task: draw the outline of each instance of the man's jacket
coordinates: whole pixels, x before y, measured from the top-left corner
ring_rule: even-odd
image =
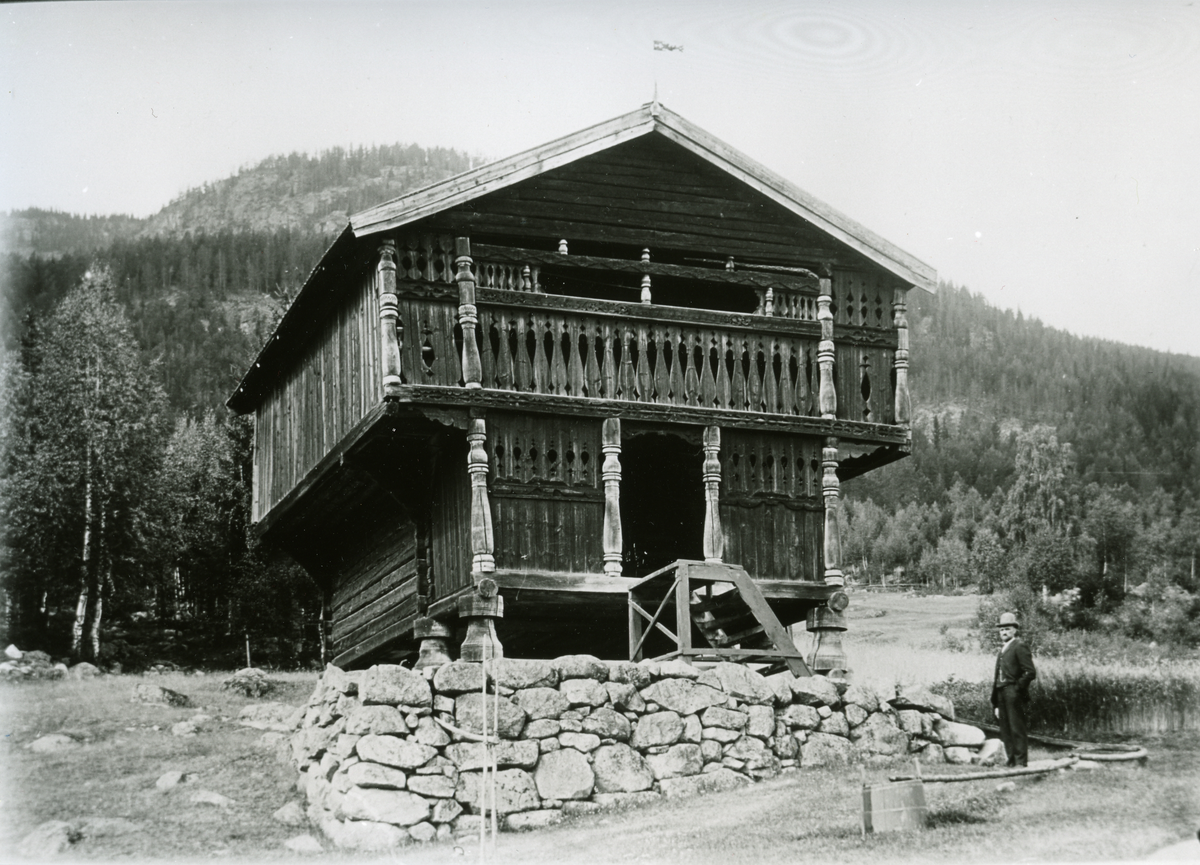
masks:
[[[999,705],[999,689],[1010,684],[1015,684],[1022,698],[1027,697],[1029,686],[1036,675],[1030,648],[1017,636],[1003,650],[997,659],[993,690],[991,698],[993,705]]]

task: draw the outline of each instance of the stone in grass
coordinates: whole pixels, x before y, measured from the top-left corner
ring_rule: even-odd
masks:
[[[247,697],[259,698],[275,690],[277,683],[267,677],[266,672],[258,668],[248,667],[238,671],[221,682],[222,689],[235,691]]]
[[[553,809],[544,809],[540,810],[510,814],[505,819],[505,827],[510,831],[523,831],[540,829],[559,824],[563,819],[563,811]]]
[[[305,834],[291,838],[284,842],[283,846],[287,849],[296,853],[308,855],[322,853],[324,849],[320,842],[310,834]]]
[[[275,811],[272,815],[272,819],[282,824],[295,827],[305,825],[307,820],[303,806],[297,801],[294,800],[287,803]]]
[[[82,743],[73,737],[63,733],[54,733],[39,737],[28,746],[29,750],[35,753],[51,753],[80,747]]]
[[[987,739],[983,745],[975,755],[973,761],[985,766],[989,766],[999,763],[1003,764],[1007,759],[1006,751],[1001,740],[997,739]]]
[[[165,793],[169,791],[180,784],[186,783],[193,779],[194,775],[177,770],[173,770],[165,773],[158,778],[155,783],[156,788]]]
[[[181,693],[155,685],[143,683],[139,683],[135,685],[131,701],[160,705],[165,705],[180,708],[187,708],[193,706],[191,698]]]
[[[746,776],[726,768],[721,768],[698,775],[664,779],[659,782],[662,795],[667,798],[678,798],[689,797],[701,794],[733,790],[750,784],[751,780]]]
[[[336,820],[327,820],[322,825],[322,829],[330,838],[337,847],[365,852],[380,852],[408,844],[411,840],[407,831],[389,823],[369,820],[349,820],[344,822]]]
[[[950,746],[970,748],[979,748],[986,742],[986,735],[983,730],[970,725],[938,719],[934,725],[934,731],[938,740],[945,746]]]
[[[68,822],[54,820],[44,822],[24,837],[17,847],[16,851],[20,857],[30,860],[42,861],[68,850],[69,846],[83,836]]]
[[[78,680],[89,679],[101,675],[101,670],[94,665],[87,662],[81,662],[69,668],[68,673],[69,678]]]
[[[208,790],[201,790],[196,792],[190,797],[190,801],[194,804],[205,805],[209,805],[221,808],[228,808],[236,804],[235,801],[221,794]]]
[[[973,753],[969,748],[958,746],[950,746],[944,748],[944,758],[946,763],[957,765],[970,764]]]

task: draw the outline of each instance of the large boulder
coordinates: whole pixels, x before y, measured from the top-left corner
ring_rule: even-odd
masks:
[[[909,736],[902,730],[884,713],[876,713],[869,716],[866,721],[850,731],[850,737],[858,751],[863,754],[893,757],[903,756],[908,753]]]
[[[541,799],[565,800],[572,799],[586,799],[592,794],[595,784],[595,775],[585,754],[572,748],[565,748],[542,755],[533,776]]]
[[[570,708],[570,700],[565,694],[555,688],[539,686],[517,691],[513,698],[517,706],[527,713],[530,720],[547,719],[557,719]]]
[[[469,692],[481,692],[483,685],[483,673],[482,664],[462,661],[454,661],[437,668],[433,678],[434,689],[437,693],[453,696]]]
[[[745,730],[748,722],[748,717],[745,713],[718,706],[706,708],[700,716],[700,720],[704,727],[718,727],[740,732]]]
[[[654,702],[666,709],[685,715],[697,713],[709,707],[724,704],[728,698],[725,694],[711,687],[686,679],[671,678],[660,680],[641,690],[641,696],[647,701]]]
[[[539,750],[536,740],[524,739],[515,741],[501,741],[495,745],[494,754],[498,767],[534,768],[538,760]],[[457,742],[446,747],[445,754],[461,772],[482,769],[488,757],[486,746],[479,742]]]
[[[880,700],[877,692],[871,686],[863,684],[850,684],[842,696],[843,704],[859,706],[868,713],[879,711]]]
[[[663,779],[658,783],[664,797],[671,798],[691,797],[700,794],[733,790],[750,784],[751,780],[746,776],[726,768],[722,768],[696,775]]]
[[[155,685],[144,683],[139,683],[135,685],[131,702],[139,702],[169,706],[179,708],[193,707],[193,703],[187,695]]]
[[[594,656],[581,654],[564,656],[555,659],[550,663],[562,680],[581,678],[587,678],[602,682],[607,681],[609,674],[609,667],[605,662]]]
[[[347,718],[345,733],[352,735],[368,735],[406,734],[408,730],[403,714],[393,706],[385,705],[362,705],[351,711]]]
[[[521,769],[504,769],[495,774],[496,809],[500,815],[539,809],[541,803],[533,777],[527,772]],[[460,774],[455,799],[460,803],[468,806],[477,814],[480,808],[480,800],[479,789],[481,772],[465,772]],[[490,794],[487,806],[491,806]]]
[[[553,688],[559,683],[559,674],[550,662],[543,660],[500,658],[491,662],[490,671],[492,677],[498,685],[516,690],[537,687]]]
[[[346,783],[351,786],[366,788],[395,789],[405,789],[407,782],[407,776],[405,772],[395,768],[372,762],[360,761],[349,766],[345,771]]]
[[[611,708],[596,708],[582,723],[584,732],[593,734],[602,738],[608,738],[620,741],[628,741],[631,735],[631,722],[624,716]]]
[[[934,724],[934,733],[937,739],[945,747],[957,747],[978,748],[982,746],[986,739],[985,733],[979,728],[970,725],[939,719]]]
[[[780,717],[791,727],[802,729],[815,729],[821,721],[821,717],[816,708],[812,706],[801,704],[794,704],[786,708]]]
[[[438,754],[435,748],[411,741],[392,736],[366,735],[357,742],[356,749],[358,756],[363,760],[403,769],[415,769],[427,763]],[[372,819],[364,817],[356,819]]]
[[[851,742],[842,737],[824,733],[810,733],[801,747],[801,765],[805,767],[814,767],[843,765],[849,763],[853,752]]]
[[[646,760],[656,780],[699,774],[703,768],[704,762],[701,749],[699,745],[688,743],[681,743],[670,747],[664,754],[647,755]]]
[[[895,709],[913,709],[925,712],[934,712],[951,721],[955,719],[953,704],[948,698],[937,695],[924,688],[899,687],[897,691],[897,696],[888,701]]]
[[[764,676],[744,665],[721,662],[711,668],[710,672],[714,674],[721,684],[722,690],[744,703],[769,706],[775,701],[775,692]]]
[[[247,697],[257,698],[274,691],[278,683],[268,677],[265,671],[258,668],[248,667],[238,671],[221,682],[221,688],[235,691]]]
[[[489,694],[486,698],[487,706],[483,705],[483,695],[476,693],[468,693],[457,697],[455,701],[455,723],[464,730],[479,734],[483,733],[484,712],[486,712],[489,733],[498,727],[500,737],[514,739],[519,736],[527,718],[525,710],[508,698]]]
[[[812,706],[827,706],[832,708],[839,703],[840,697],[837,688],[834,683],[824,676],[816,675],[807,677],[796,677],[790,683],[794,702]]]
[[[375,665],[363,673],[358,689],[358,695],[364,704],[386,704],[396,706],[419,707],[430,707],[432,703],[432,694],[429,684],[421,674],[397,665],[385,665]]]
[[[572,707],[584,706],[595,707],[603,706],[608,700],[608,693],[604,685],[590,678],[569,678],[563,680],[559,686],[559,691],[565,696]]]
[[[593,755],[592,765],[596,780],[596,792],[601,793],[627,793],[648,790],[654,781],[654,775],[643,757],[626,744],[615,744],[600,747]]]
[[[765,740],[775,733],[775,717],[773,708],[769,705],[752,705],[746,708],[749,721],[746,730],[747,735],[760,738]]]
[[[642,749],[673,744],[679,740],[684,730],[684,723],[679,714],[673,711],[663,711],[642,716],[633,731],[630,744],[635,748]]]

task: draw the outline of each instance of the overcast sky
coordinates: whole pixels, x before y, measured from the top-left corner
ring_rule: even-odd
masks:
[[[936,268],[940,277],[1074,333],[1200,356],[1200,8],[1191,2],[752,2],[357,2],[173,2],[26,3],[0,5],[0,210],[37,206],[79,213],[150,215],[188,187],[223,178],[272,154],[401,142],[455,147],[492,160],[634,109],[657,93],[662,103]],[[655,39],[684,50],[654,52]]]

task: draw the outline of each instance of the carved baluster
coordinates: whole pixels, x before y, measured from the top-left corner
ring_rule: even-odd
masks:
[[[613,348],[614,344],[618,337],[615,333],[611,322],[605,320],[603,324],[600,337],[603,341],[602,382],[602,396],[606,399],[617,399],[618,370]]]
[[[592,398],[600,398],[602,394],[602,380],[600,362],[597,355],[603,351],[603,335],[602,328],[590,319],[586,319],[582,329],[585,355],[585,381],[587,389],[587,395]]]
[[[894,409],[896,424],[907,427],[911,424],[911,400],[908,383],[909,353],[909,337],[906,313],[907,288],[897,288],[894,293],[893,310],[893,318],[897,336],[897,347],[894,358],[895,380]]]
[[[629,401],[637,401],[637,389],[636,372],[633,361],[633,355],[636,349],[636,338],[630,326],[626,324],[622,329],[621,355],[619,377],[620,398]]]
[[[652,401],[652,378],[649,366],[649,353],[650,335],[648,326],[644,323],[637,323],[637,342],[638,354],[636,367],[637,385],[637,400],[645,402]]]
[[[820,416],[826,419],[836,419],[837,400],[833,377],[833,368],[835,353],[833,338],[833,327],[834,321],[830,306],[832,297],[832,282],[830,278],[822,276],[820,280],[820,293],[818,297],[818,319],[821,329],[821,338],[818,349],[819,384],[818,397],[818,405]]]
[[[470,529],[472,555],[472,572],[487,573],[495,570],[493,551],[493,530],[487,486],[489,460],[484,446],[487,438],[485,419],[473,418],[470,423],[470,430],[467,437],[469,447],[468,458],[468,470],[471,488]]]
[[[621,427],[619,418],[608,418],[603,421],[602,432],[602,451],[603,455],[602,478],[604,487],[605,503],[602,544],[603,548],[603,572],[609,576],[620,576],[622,572],[622,560],[623,540],[620,507],[620,489],[622,469],[619,459],[621,451]]]
[[[483,387],[494,388],[497,369],[497,360],[499,333],[496,316],[486,311],[480,317],[478,329],[481,339],[479,340],[481,348],[481,380]],[[493,346],[493,337],[497,338],[497,344]]]
[[[646,272],[641,279],[641,291],[640,300],[642,304],[651,304],[651,276]],[[650,259],[650,254],[649,249],[643,249],[641,258],[642,262],[649,264]]]
[[[763,360],[761,344],[757,339],[752,339],[749,345],[749,379],[747,383],[747,390],[748,410],[757,412],[762,410],[762,382],[759,362]]]
[[[700,392],[701,404],[707,408],[713,408],[717,401],[717,390],[715,366],[723,365],[721,356],[718,350],[718,341],[715,334],[707,331],[702,331],[700,343],[702,352]]]
[[[746,372],[747,374],[749,348],[747,342],[743,337],[735,336],[732,342],[733,369],[732,398],[731,408],[737,410],[745,410],[747,406],[747,391]]]
[[[795,413],[795,396],[791,366],[793,362],[792,343],[788,340],[779,340],[778,349],[780,361],[780,379],[779,386],[780,410],[783,414],[790,415]]]
[[[716,406],[723,409],[732,408],[732,387],[729,368],[734,362],[732,343],[725,334],[718,333],[716,340],[718,361],[716,387]]]
[[[764,309],[764,315],[769,317],[774,316],[774,291],[773,287],[767,287],[765,293],[763,305]]]
[[[533,389],[535,393],[547,393],[551,392],[549,363],[545,351],[545,336],[550,330],[549,321],[535,317],[531,319],[531,332],[534,338],[534,352],[532,361],[533,369]]]
[[[776,375],[777,341],[772,337],[764,347],[763,388],[763,397],[764,411],[771,413],[778,413],[778,382]]]
[[[667,333],[666,338],[671,348],[670,383],[671,403],[678,405],[683,405],[686,399],[684,379],[685,364],[688,362],[685,356],[686,350],[680,327],[671,327],[666,329]]]
[[[693,406],[699,405],[700,382],[696,355],[696,335],[689,330],[685,339],[681,339],[680,348],[683,354],[682,359],[684,363],[683,373],[684,379],[684,393],[687,404]]]
[[[531,358],[529,341],[532,330],[532,322],[523,315],[518,315],[514,321],[515,339],[515,349],[514,360],[516,389],[521,392],[529,392],[533,389]]]
[[[398,299],[396,291],[397,284],[394,242],[386,241],[378,250],[380,258],[377,269],[378,281],[381,348],[382,381],[385,395],[402,385],[401,351],[403,345],[399,334],[402,327],[399,321]]]
[[[463,338],[462,357],[462,378],[466,388],[480,388],[482,375],[481,361],[476,336],[476,329],[478,318],[475,302],[475,280],[471,269],[472,265],[469,238],[459,237],[456,242],[456,253],[457,281],[459,289],[459,323],[462,329]],[[432,274],[428,278],[434,280]],[[431,260],[428,267],[432,268]]]
[[[499,389],[512,390],[515,385],[515,380],[511,342],[513,323],[510,319],[507,311],[499,310],[497,317],[497,326],[499,338],[498,353],[496,363],[495,384]]]
[[[568,241],[565,239],[560,239],[558,246],[558,250],[559,254],[564,255],[568,255]]]
[[[824,518],[824,578],[826,585],[844,586],[844,579],[841,567],[840,522],[840,486],[837,472],[839,451],[837,438],[830,437],[825,440],[822,456],[823,475],[822,480],[822,493],[825,507]]]
[[[723,562],[724,539],[719,510],[719,495],[721,479],[721,465],[719,459],[721,437],[719,426],[706,426],[703,432],[703,448],[705,456],[703,467],[703,480],[706,506],[703,533],[703,555],[707,563],[719,563]]]
[[[665,328],[655,327],[652,331],[653,344],[655,348],[655,356],[653,372],[653,397],[658,404],[670,404],[670,386],[668,356],[669,350],[668,335]]]
[[[566,330],[564,321],[562,317],[558,317],[547,322],[547,333],[550,338],[551,377],[552,393],[559,395],[565,395],[567,391],[567,363],[564,355],[563,336]]]
[[[567,327],[567,344],[566,349],[568,353],[567,372],[568,392],[575,397],[582,397],[584,393],[585,374],[584,367],[584,362],[580,354],[580,336],[585,327],[579,319],[572,318]]]

